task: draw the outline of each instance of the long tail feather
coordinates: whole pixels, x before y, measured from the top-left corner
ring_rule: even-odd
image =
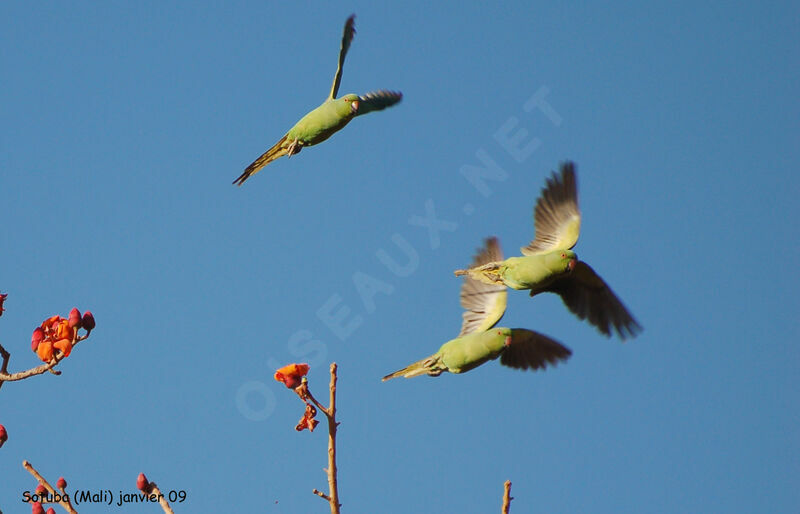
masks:
[[[289,153],[289,149],[281,147],[287,141],[287,136],[283,136],[276,144],[264,153],[244,170],[244,171],[237,179],[233,181],[233,184],[240,186],[252,175],[256,173],[272,161]],[[299,151],[298,149],[295,153]]]
[[[386,381],[390,379],[398,377],[411,378],[426,374],[433,376],[437,376],[447,369],[441,362],[438,355],[435,354],[431,356],[414,363],[404,368],[389,374],[383,377],[381,381]]]
[[[474,280],[491,285],[502,284],[503,282],[498,273],[498,263],[492,262],[486,264],[468,269],[460,269],[454,271],[454,275],[457,276],[467,275]]]

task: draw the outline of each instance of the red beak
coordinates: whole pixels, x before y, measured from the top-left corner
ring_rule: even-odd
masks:
[[[359,102],[358,100],[354,100],[351,104],[351,112],[355,114],[358,110]]]
[[[569,271],[573,271],[576,265],[577,261],[577,259],[573,259],[569,262],[568,267]]]

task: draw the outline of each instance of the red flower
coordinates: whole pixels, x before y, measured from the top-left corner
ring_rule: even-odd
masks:
[[[60,339],[51,345],[54,347],[52,348],[60,350],[63,353],[65,358],[69,356],[73,347],[72,340],[70,339]]]
[[[40,483],[41,484],[38,484],[35,490],[35,494],[40,495],[38,496],[43,496],[47,494],[47,490],[44,485]]]
[[[308,373],[310,367],[306,364],[290,364],[277,370],[274,376],[275,379],[284,383],[287,388],[294,389],[300,385],[302,377]]]
[[[57,325],[54,322],[54,337],[56,340],[61,339],[68,339],[72,341],[75,335],[75,329],[71,327],[69,321],[62,318]]]
[[[38,346],[36,352],[40,359],[41,360],[46,363],[49,363],[53,358],[54,353],[53,344],[50,340],[43,340]]]
[[[7,441],[8,437],[7,432],[5,428],[1,423],[0,426],[0,448]]]
[[[54,329],[54,325],[57,326],[57,323],[64,319],[57,315],[55,315],[47,319],[42,322],[41,326],[46,332]]]
[[[45,512],[40,502],[33,502],[32,505],[32,514],[45,514]]]
[[[56,514],[55,509],[51,507],[49,507],[45,514]]]
[[[67,487],[67,483],[64,477],[59,477],[59,478],[56,485],[61,490],[65,489]]]
[[[45,332],[40,326],[34,329],[32,336],[31,345],[32,351],[36,352],[39,344],[44,340],[45,336]]]
[[[8,295],[9,294],[0,294],[0,316],[2,316],[2,312],[4,312],[3,304],[6,299]]]
[[[314,428],[320,423],[313,418],[315,417],[317,412],[315,408],[311,405],[307,404],[306,409],[303,416],[300,420],[298,424],[295,428],[296,431],[301,431],[307,429],[311,432],[313,432]]]

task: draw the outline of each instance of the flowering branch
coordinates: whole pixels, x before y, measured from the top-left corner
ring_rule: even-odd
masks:
[[[56,497],[57,494],[60,499],[58,502],[69,514],[77,514],[77,511],[73,507],[68,496],[65,491],[66,483],[62,478],[59,479],[58,484],[60,491],[59,495],[55,490],[27,460],[22,461],[23,467],[35,478],[39,481],[39,484],[45,488],[52,497]]]
[[[91,312],[87,311],[82,315],[76,307],[70,311],[68,318],[53,316],[44,321],[40,326],[34,329],[31,341],[31,349],[45,363],[29,370],[13,373],[8,373],[8,366],[11,354],[0,343],[0,356],[2,356],[2,365],[0,365],[0,388],[6,381],[17,381],[47,372],[58,375],[62,372],[52,370],[60,361],[69,356],[74,346],[79,342],[88,338],[91,332],[95,327],[95,321]],[[0,317],[4,311],[3,305],[8,295],[0,293]],[[86,331],[86,335],[79,335],[78,331],[82,328]]]
[[[330,391],[329,408],[322,405],[310,392],[306,375],[309,369],[308,364],[291,364],[275,372],[275,379],[282,382],[289,388],[294,390],[306,405],[306,410],[295,430],[301,431],[307,428],[312,432],[318,423],[314,418],[318,409],[326,416],[328,424],[328,466],[325,470],[328,476],[329,491],[327,495],[315,488],[311,492],[329,502],[332,514],[339,514],[341,505],[339,502],[336,461],[336,435],[338,423],[335,418],[336,410],[336,398],[337,367],[336,363],[332,363],[330,367],[331,378],[329,387]]]
[[[155,483],[148,481],[144,473],[140,473],[137,479],[137,488],[144,493],[151,496],[155,495],[164,512],[167,514],[174,514],[173,510]]]
[[[504,494],[502,508],[502,514],[509,514],[510,502],[514,498],[510,496],[511,484],[510,480],[506,480],[504,483]]]
[[[60,375],[61,371],[52,369],[62,360],[67,356],[61,350],[57,350],[54,354],[53,359],[49,362],[24,371],[12,373],[7,373],[7,368],[10,357],[10,353],[0,343],[0,355],[3,359],[2,367],[0,367],[0,388],[4,382],[19,381],[33,376],[42,374],[48,371],[55,375]],[[78,336],[72,344],[73,348],[79,342],[88,338],[88,334],[86,335]]]
[[[306,385],[306,392],[310,400],[325,414],[328,424],[328,467],[326,470],[328,476],[329,490],[329,496],[315,489],[311,492],[327,500],[330,504],[332,514],[339,514],[339,509],[341,505],[338,500],[338,488],[336,458],[336,434],[338,423],[335,419],[335,400],[337,376],[337,367],[336,363],[332,363],[330,367],[331,380],[330,383],[330,395],[329,406],[327,409],[319,403],[308,390]]]

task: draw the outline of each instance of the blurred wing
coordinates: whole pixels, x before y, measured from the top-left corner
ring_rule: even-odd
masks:
[[[401,101],[403,95],[399,92],[384,90],[371,92],[359,97],[359,103],[357,115],[362,115],[374,111],[382,110],[395,104]]]
[[[622,340],[637,335],[642,328],[611,289],[597,273],[586,263],[579,261],[572,272],[565,275],[551,284],[547,290],[559,294],[569,310],[581,319],[585,319],[606,336],[611,336],[612,327]]]
[[[534,210],[534,218],[535,238],[528,246],[521,248],[522,255],[534,255],[554,250],[571,249],[577,242],[580,230],[580,214],[578,204],[576,175],[574,163],[568,161],[562,164],[560,177],[554,173],[547,181]]]
[[[537,332],[524,329],[513,329],[511,343],[507,345],[500,358],[501,364],[508,367],[525,370],[529,368],[533,370],[544,369],[548,364],[554,365],[559,361],[565,361],[572,355],[571,350],[554,340]]]
[[[502,284],[487,284],[465,276],[461,290],[460,299],[461,305],[464,309],[462,326],[459,337],[474,332],[483,332],[494,326],[502,317],[505,311],[507,297],[506,286]],[[486,239],[484,248],[474,257],[471,267],[479,266],[490,262],[503,261],[502,251],[497,238],[493,237]]]
[[[342,75],[345,58],[355,33],[354,24],[355,15],[351,15],[347,20],[345,24],[341,44],[337,69],[331,90],[328,99],[330,100],[335,99],[338,93]]]

